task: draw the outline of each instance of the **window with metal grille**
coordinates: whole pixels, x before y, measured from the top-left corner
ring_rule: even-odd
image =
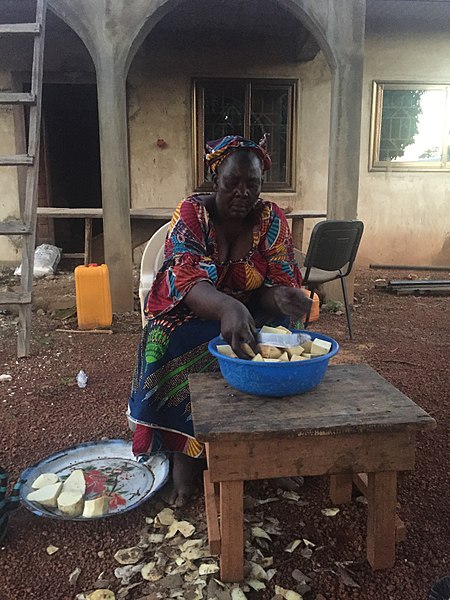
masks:
[[[194,109],[195,172],[196,190],[210,190],[212,186],[204,161],[205,143],[228,135],[238,134],[257,142],[267,133],[268,149],[272,159],[272,168],[264,175],[264,189],[272,191],[286,191],[293,190],[293,177],[294,117],[296,90],[296,82],[283,80],[231,80],[204,79],[194,81]]]
[[[409,171],[416,170],[441,171],[450,169],[450,85],[436,84],[418,84],[374,82],[373,89],[369,169],[374,171],[397,170]]]

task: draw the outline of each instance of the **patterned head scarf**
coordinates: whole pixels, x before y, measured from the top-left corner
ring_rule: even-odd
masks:
[[[233,152],[238,150],[245,149],[254,152],[261,161],[263,172],[271,168],[272,162],[266,148],[267,145],[266,134],[258,144],[250,140],[238,135],[229,135],[217,140],[207,142],[206,147],[207,151],[205,159],[212,174],[216,173],[217,169],[227,157]]]

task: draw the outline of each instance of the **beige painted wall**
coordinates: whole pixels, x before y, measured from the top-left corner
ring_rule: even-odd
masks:
[[[371,92],[372,80],[412,81],[425,83],[440,82],[450,83],[450,35],[422,35],[416,33],[412,36],[375,36],[366,40],[362,121],[360,179],[359,216],[365,223],[365,231],[359,257],[360,261],[395,264],[433,264],[446,239],[450,240],[450,173],[429,172],[389,173],[368,171],[368,160]],[[450,264],[450,254],[445,263]]]
[[[300,79],[297,107],[296,192],[291,194],[264,194],[284,206],[290,205],[298,209],[326,209],[330,87],[330,72],[321,53],[310,63],[299,64],[293,60],[295,48],[288,43],[280,44],[269,38],[257,44],[246,39],[245,44],[209,45],[207,52],[201,40],[164,39],[150,35],[138,53],[131,67],[128,81],[132,203],[134,207],[173,206],[193,189],[191,77],[271,77]],[[366,227],[359,257],[361,263],[379,262],[428,264],[434,260],[446,238],[450,238],[450,175],[446,173],[368,173],[371,84],[373,79],[427,82],[433,72],[433,80],[450,82],[450,40],[444,35],[416,35],[409,37],[372,36],[366,41],[360,180],[359,217],[364,220]],[[0,219],[18,215],[16,170],[1,168],[0,173]],[[0,110],[0,153],[14,153],[14,144],[12,111]],[[51,71],[64,71],[69,56],[79,55],[80,50],[75,41],[64,49],[66,54],[57,53],[57,42],[53,43]],[[18,262],[20,258],[13,241],[0,237],[0,262]],[[10,84],[8,73],[0,73],[0,89],[7,89]],[[160,137],[166,141],[167,149],[160,149],[156,143]],[[218,69],[226,52],[228,66]],[[308,232],[314,223],[307,223]]]
[[[8,220],[14,218],[19,218],[20,214],[19,206],[17,182],[17,167],[2,167],[0,170],[0,220]],[[8,155],[15,154],[15,143],[13,111],[11,107],[5,106],[0,106],[0,155]],[[21,254],[20,237],[12,237],[0,236],[0,264],[16,263],[20,261]],[[9,73],[0,73],[0,89],[6,91],[11,89],[11,82]]]
[[[132,204],[137,207],[152,206],[174,206],[179,199],[192,191],[193,181],[191,158],[191,78],[195,76],[223,76],[262,77],[299,78],[296,194],[264,194],[284,206],[290,205],[298,209],[326,209],[326,199],[329,125],[330,72],[321,53],[314,61],[302,65],[291,61],[288,50],[274,46],[256,54],[238,46],[227,50],[229,68],[218,69],[224,49],[212,48],[206,56],[200,44],[172,48],[170,55],[167,47],[158,40],[152,43],[151,34],[131,67],[129,78],[131,173]],[[371,85],[373,79],[427,82],[432,72],[434,81],[450,81],[450,39],[442,35],[415,35],[412,37],[370,37],[366,44],[360,178],[359,216],[366,224],[358,261],[364,265],[371,262],[432,264],[450,233],[450,175],[446,173],[368,173],[368,155],[370,124]],[[156,146],[157,138],[163,138],[169,146],[163,151]],[[307,235],[314,223],[306,222]]]
[[[129,115],[132,207],[165,206],[174,207],[180,199],[192,192],[194,184],[192,161],[192,91],[191,82],[193,77],[267,77],[269,73],[272,78],[300,79],[304,76],[311,85],[304,89],[300,80],[297,108],[297,122],[306,124],[309,120],[303,115],[314,112],[318,119],[324,111],[322,107],[317,107],[317,95],[321,92],[329,96],[329,88],[323,81],[314,82],[316,70],[326,74],[329,70],[321,56],[316,59],[317,66],[295,63],[286,49],[269,42],[266,48],[260,46],[256,52],[249,51],[253,44],[227,46],[227,66],[218,69],[217,65],[223,62],[224,47],[210,48],[205,54],[201,41],[191,41],[190,45],[175,47],[151,43],[151,35],[145,46],[141,49],[131,67],[128,79]],[[324,151],[322,156],[311,156],[305,171],[298,167],[294,193],[270,194],[264,195],[277,200],[281,205],[315,209],[326,205],[326,190],[320,183],[320,179],[311,175],[326,168],[327,155]],[[299,166],[304,145],[303,134],[300,130],[295,160]],[[311,204],[304,203],[304,188],[309,189]],[[168,147],[160,149],[157,145],[157,139],[164,139]]]

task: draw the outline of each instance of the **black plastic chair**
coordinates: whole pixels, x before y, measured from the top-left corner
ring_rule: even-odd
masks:
[[[343,221],[327,221],[317,223],[312,232],[303,268],[301,269],[304,285],[311,291],[311,299],[318,285],[338,279],[341,280],[342,289],[350,339],[353,339],[352,325],[345,279],[351,272],[363,232],[364,226],[363,222],[355,220]],[[309,322],[309,313],[305,323],[305,329]]]

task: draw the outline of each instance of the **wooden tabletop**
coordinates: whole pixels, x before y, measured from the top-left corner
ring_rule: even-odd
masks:
[[[344,433],[360,433],[380,431],[418,430],[435,427],[435,420],[411,400],[368,366],[362,365],[337,365],[329,367],[322,383],[314,390],[302,395],[279,398],[258,397],[245,394],[236,390],[227,384],[220,373],[194,374],[189,376],[189,383],[195,435],[200,442],[243,440],[282,436],[334,435]]]
[[[37,212],[38,216],[45,216],[53,218],[103,218],[103,208],[75,208],[53,207],[38,207]],[[168,208],[155,207],[151,208],[130,208],[130,217],[137,219],[170,220],[174,212],[175,208]],[[326,212],[322,211],[302,210],[297,210],[286,214],[286,217],[294,221],[309,218],[319,218],[326,217]]]
[[[45,207],[38,207],[37,212],[38,216],[45,216],[53,218],[89,218],[96,219],[103,218],[103,208],[77,208]],[[157,207],[153,208],[130,208],[130,218],[135,219],[160,220],[171,220],[174,210],[173,208],[164,208]]]

